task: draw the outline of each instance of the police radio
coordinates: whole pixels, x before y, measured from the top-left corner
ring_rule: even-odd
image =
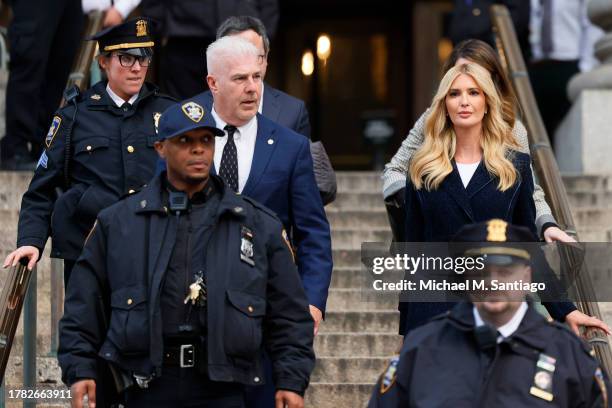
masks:
[[[169,191],[169,204],[170,210],[178,214],[183,211],[186,211],[188,208],[188,198],[186,192]]]

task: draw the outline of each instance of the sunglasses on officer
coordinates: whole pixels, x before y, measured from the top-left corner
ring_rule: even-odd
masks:
[[[120,65],[125,68],[130,68],[134,66],[137,60],[141,67],[148,67],[151,62],[151,56],[135,56],[130,54],[124,53],[118,53],[112,55],[115,56],[119,59]]]

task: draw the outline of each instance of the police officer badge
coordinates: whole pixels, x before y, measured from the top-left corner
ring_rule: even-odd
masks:
[[[549,402],[554,399],[553,393],[553,377],[555,369],[556,359],[543,353],[540,353],[536,366],[536,372],[534,376],[534,382],[530,390],[530,394]]]
[[[253,242],[253,234],[251,230],[244,226],[241,229],[241,240],[240,255],[240,259],[253,267],[255,264],[253,258],[254,257]]]
[[[396,378],[397,367],[399,363],[399,356],[394,356],[390,361],[384,373],[381,378],[380,383],[380,393],[383,394],[387,392],[392,386],[395,382]]]
[[[60,116],[54,116],[50,127],[47,134],[45,141],[47,148],[49,148],[53,142],[54,138],[58,131],[60,127],[62,120]]]
[[[153,115],[155,133],[158,134],[158,130],[159,122],[160,119],[162,114],[159,112],[155,112]]]
[[[182,109],[186,116],[190,118],[193,121],[197,123],[203,118],[204,114],[204,110],[202,106],[194,102],[188,102],[182,105]]]

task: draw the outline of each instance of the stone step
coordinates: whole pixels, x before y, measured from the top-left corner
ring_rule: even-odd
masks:
[[[399,312],[396,310],[392,311],[382,310],[375,311],[369,310],[354,310],[352,311],[327,311],[325,320],[320,327],[320,333],[344,332],[363,333],[389,333],[393,334],[397,333],[399,325]]]
[[[379,229],[388,228],[389,225],[386,211],[382,210],[370,211],[365,211],[356,209],[350,210],[340,210],[331,208],[325,211],[332,230],[358,226],[362,229]]]
[[[305,395],[305,407],[322,408],[359,408],[366,407],[373,389],[373,384],[353,383],[337,384],[339,383],[311,383]]]
[[[329,292],[326,309],[332,311],[355,310],[396,310],[400,297],[396,294],[377,292],[372,290],[352,289],[337,289],[331,288]]]
[[[381,173],[376,172],[346,171],[341,172],[336,172],[337,182],[337,189],[338,193],[351,192],[357,192],[378,193],[382,195],[382,184]]]
[[[361,249],[332,249],[333,262],[334,268],[351,268],[355,269],[360,268],[361,264],[360,260],[361,254]],[[332,247],[334,245],[332,242]]]
[[[387,357],[395,354],[399,352],[403,339],[401,335],[386,333],[320,333],[315,338],[315,351],[317,358],[330,357],[340,358],[341,357]]]
[[[337,194],[336,200],[327,207],[325,208],[333,208],[335,209],[352,208],[371,209],[384,210],[385,208],[382,194],[379,190],[374,192],[342,192]]]
[[[594,175],[572,174],[563,174],[562,176],[564,184],[568,193],[581,192],[612,192],[612,175]]]
[[[585,208],[579,208],[572,211],[574,217],[574,221],[577,226],[584,227],[595,227],[607,229],[612,225],[612,208],[583,207]]]
[[[369,229],[339,228],[331,230],[332,241],[334,244],[334,249],[355,249],[360,248],[363,242],[392,242],[392,234],[390,228]]]
[[[570,206],[574,208],[589,207],[608,208],[612,207],[612,191],[596,191],[576,191],[568,193],[568,197]]]
[[[370,358],[354,357],[342,358],[326,357],[317,359],[316,365],[311,377],[311,382],[344,383],[354,383],[361,382],[374,384],[388,363],[391,356],[381,358]]]

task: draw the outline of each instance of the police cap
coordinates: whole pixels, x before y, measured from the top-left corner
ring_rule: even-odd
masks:
[[[146,18],[137,18],[105,29],[97,33],[88,39],[98,41],[100,52],[110,52],[120,50],[136,56],[151,56],[154,43],[151,31],[152,21]]]
[[[178,136],[190,131],[198,129],[208,129],[216,136],[224,136],[224,131],[216,127],[214,119],[210,113],[201,105],[193,101],[186,101],[171,106],[164,111],[159,121],[158,132],[157,136],[159,141]]]
[[[483,257],[485,263],[506,266],[518,263],[530,263],[531,259],[530,243],[537,242],[536,238],[528,228],[511,224],[501,219],[492,219],[486,222],[464,225],[452,239],[452,253],[475,257]]]

